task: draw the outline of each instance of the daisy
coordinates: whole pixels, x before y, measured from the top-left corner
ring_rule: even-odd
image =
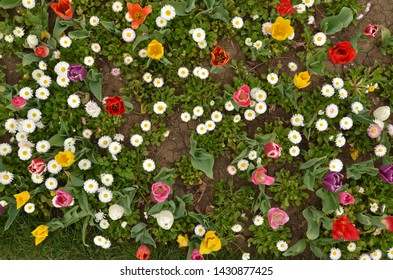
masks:
[[[34,181],[32,182],[36,184],[40,184],[42,183],[44,179],[42,175],[36,174],[31,174],[31,180]]]
[[[67,76],[57,76],[56,81],[56,82],[59,86],[64,88],[68,86],[70,82],[70,81]]]
[[[340,172],[343,168],[343,164],[341,160],[339,159],[334,159],[330,161],[329,166],[329,170],[332,172]]]
[[[166,103],[161,101],[159,101],[154,104],[153,109],[156,114],[162,114],[166,111],[167,107]]]
[[[145,161],[144,159],[143,166],[144,170],[148,172],[150,172],[154,170],[155,168],[155,162],[151,159],[146,159]]]
[[[30,159],[32,155],[32,151],[31,148],[27,147],[22,147],[20,148],[19,148],[18,152],[18,156],[21,160],[26,161]]]
[[[98,17],[96,16],[92,16],[89,21],[90,25],[92,26],[96,26],[98,25],[100,21]]]
[[[23,120],[21,124],[22,128],[23,131],[27,133],[33,133],[35,131],[36,127],[36,126],[35,122],[29,119],[25,119],[27,120]]]
[[[174,7],[170,5],[164,5],[161,9],[161,17],[168,21],[173,19],[176,15],[176,12]]]
[[[93,118],[94,118],[98,117],[101,111],[101,109],[95,102],[91,100],[85,104],[85,109],[88,114]]]
[[[272,23],[270,22],[266,22],[262,24],[262,31],[263,35],[271,35],[272,29]]]
[[[293,72],[295,72],[298,68],[297,64],[293,62],[289,62],[288,65],[289,70]]]
[[[358,102],[355,102],[351,104],[351,108],[353,113],[357,114],[365,108],[363,107],[362,103]]]
[[[278,77],[277,74],[273,73],[271,73],[267,75],[267,80],[271,85],[275,85],[278,81]]]
[[[204,39],[203,41],[198,42],[198,47],[201,49],[205,49],[207,45],[207,43]]]
[[[33,90],[29,87],[25,87],[19,90],[19,96],[23,97],[25,100],[29,100],[33,95]]]
[[[146,83],[148,83],[152,82],[153,79],[151,74],[147,72],[145,74],[144,72],[143,79]]]
[[[115,141],[113,141],[109,146],[108,148],[109,152],[113,155],[115,155],[121,152],[122,146],[121,148],[121,144]]]
[[[264,43],[260,40],[258,40],[253,43],[253,47],[258,50],[262,48],[263,44]]]
[[[342,88],[343,88],[344,84],[344,82],[341,78],[337,77],[333,79],[332,82],[333,87],[338,90]]]
[[[167,20],[160,16],[157,17],[155,22],[156,22],[157,27],[161,28],[166,26],[167,24]]]
[[[99,138],[98,143],[98,144],[100,148],[104,148],[104,149],[109,147],[109,146],[112,141],[111,137],[110,137],[106,135],[107,136],[103,136]]]
[[[377,203],[373,203],[371,204],[370,205],[370,211],[374,213],[379,209],[379,207]]]
[[[28,119],[33,121],[36,122],[40,121],[42,114],[40,110],[33,108],[34,109],[30,109],[27,113],[27,117]]]
[[[111,186],[114,180],[114,178],[112,174],[102,174],[100,175],[102,184],[106,186]]]
[[[214,121],[210,120],[209,120],[205,122],[205,126],[208,131],[213,131],[215,129],[216,125]]]
[[[251,150],[248,154],[248,158],[251,160],[255,160],[257,157],[257,151],[253,150]]]
[[[121,2],[117,1],[113,3],[112,6],[112,10],[115,12],[121,12],[123,9],[123,4]]]
[[[350,130],[348,129],[352,128],[353,124],[353,120],[349,117],[343,117],[340,121],[340,128],[344,130]]]
[[[22,131],[19,131],[16,135],[16,139],[18,142],[22,142],[27,141],[28,136],[26,132]]]
[[[393,247],[391,248],[387,251],[387,255],[389,259],[393,259]]]
[[[27,203],[26,205],[25,203],[24,210],[26,213],[33,213],[35,210],[35,205],[32,203]]]
[[[16,37],[21,38],[23,37],[25,33],[24,34],[24,29],[19,27],[15,27],[15,30],[14,28],[13,33]]]
[[[254,109],[257,114],[262,114],[266,112],[267,108],[267,106],[265,102],[258,102],[257,104],[256,102]]]
[[[331,260],[336,260],[340,259],[342,254],[340,249],[338,248],[331,248],[330,252],[330,256],[329,256]]]
[[[354,242],[350,242],[347,247],[347,250],[350,252],[354,252],[356,249],[356,244]]]
[[[51,147],[49,142],[45,140],[42,140],[37,142],[35,147],[37,152],[40,153],[46,153],[50,148]]]
[[[87,66],[91,66],[93,65],[95,61],[94,58],[90,56],[86,56],[84,59],[84,64]]]
[[[379,89],[379,85],[376,83],[374,84],[367,85],[367,88],[366,93],[373,92],[376,90],[374,89]]]
[[[346,99],[348,95],[348,92],[343,88],[341,88],[338,92],[340,100],[341,99]]]
[[[326,97],[331,97],[333,96],[335,91],[333,87],[333,86],[329,85],[331,84],[327,84],[323,86],[321,90],[322,95]]]
[[[136,35],[135,31],[131,28],[127,28],[122,31],[122,37],[125,42],[131,42],[135,40],[136,36]]]
[[[202,68],[198,66],[194,68],[193,71],[193,75],[199,77],[199,72]]]
[[[338,115],[339,111],[338,106],[335,104],[331,104],[327,106],[325,112],[326,110],[326,116],[330,118],[334,118]]]
[[[97,191],[99,187],[97,181],[93,179],[89,179],[85,181],[83,186],[85,191],[88,193],[93,193],[97,192]]]
[[[40,69],[35,69],[32,73],[32,78],[36,81],[38,81],[44,74],[44,72]]]
[[[317,120],[316,125],[317,130],[320,131],[324,131],[328,128],[328,124],[326,120],[322,119],[318,119],[320,120]]]
[[[304,117],[300,114],[296,114],[291,117],[290,121],[293,126],[304,126]]]
[[[179,68],[177,73],[180,78],[184,78],[188,77],[189,73],[189,70],[188,69],[184,67],[181,67]]]
[[[38,80],[38,84],[42,87],[48,88],[51,85],[52,81],[51,77],[46,75],[44,75]]]
[[[4,38],[5,41],[9,43],[12,43],[14,40],[14,36],[10,34],[7,34]]]
[[[338,147],[342,147],[344,146],[346,142],[346,138],[341,134],[338,134],[335,140],[335,145]]]
[[[294,5],[294,9],[295,8],[297,13],[301,14],[306,11],[306,6],[303,4],[297,4],[299,5]]]
[[[36,0],[22,0],[22,4],[26,9],[30,9],[34,8],[36,4],[35,1]]]
[[[225,109],[228,111],[233,111],[234,109],[233,103],[231,101],[227,101],[225,104]]]
[[[65,36],[62,36],[59,40],[60,45],[64,48],[67,48],[71,46],[72,42],[71,38],[68,38],[70,37],[63,35]]]
[[[132,21],[132,19],[128,11],[125,13],[125,18],[127,22],[131,23]]]
[[[203,107],[199,106],[195,106],[197,107],[194,107],[193,111],[193,115],[197,116],[198,117],[202,116],[204,111]]]
[[[302,0],[303,4],[309,8],[313,6],[314,4],[314,0],[303,0],[303,2]]]
[[[96,43],[92,43],[94,44],[91,44],[91,48],[93,52],[98,53],[101,51],[101,47],[100,44]]]
[[[111,191],[106,189],[102,191],[101,191],[98,196],[100,201],[104,203],[107,203],[111,201],[113,197],[113,195]]]
[[[367,254],[362,254],[359,258],[359,260],[371,260],[370,256]]]
[[[11,172],[7,171],[3,171],[1,172],[0,173],[0,184],[7,185],[11,183],[14,177],[14,176]]]
[[[193,40],[196,42],[200,42],[205,40],[206,35],[205,31],[201,28],[198,28],[194,29],[194,30],[192,34]]]
[[[203,135],[208,131],[205,125],[206,124],[199,124],[196,128],[196,130],[199,135]]]
[[[294,144],[297,144],[301,142],[302,138],[301,134],[297,131],[295,130],[291,130],[288,135],[288,139]]]
[[[81,101],[79,96],[75,94],[71,94],[68,98],[67,101],[68,105],[72,108],[78,108],[81,102]]]
[[[247,160],[243,159],[241,159],[237,164],[237,168],[242,171],[243,171],[247,170],[249,166],[249,162]]]
[[[393,136],[393,124],[389,124],[387,128],[388,134],[391,136]]]
[[[233,225],[231,229],[234,233],[237,233],[241,232],[242,228],[243,229],[241,225],[240,224],[237,224]]]
[[[70,65],[69,64],[69,63],[62,61],[61,61],[57,63],[54,68],[55,73],[60,76],[67,76],[68,69]],[[43,71],[41,75],[38,79],[44,74]]]
[[[55,161],[57,160],[50,160],[47,165],[48,171],[49,173],[53,174],[57,174],[62,170],[62,166]]]
[[[141,135],[137,134],[136,134],[132,136],[131,135],[130,142],[134,147],[139,147],[143,142],[143,137]]]
[[[197,236],[203,237],[205,235],[206,231],[205,227],[200,224],[199,224],[195,227],[194,232]]]
[[[4,125],[6,130],[10,133],[16,133],[17,131],[17,121],[15,119],[11,118],[9,120],[8,118]]]
[[[313,25],[315,22],[315,17],[311,15],[310,17],[309,15],[307,22],[309,25]]]
[[[133,62],[133,58],[131,56],[127,55],[128,56],[125,56],[123,61],[124,65],[128,65],[132,63]]]
[[[0,156],[5,156],[11,153],[12,151],[11,145],[10,145],[7,143],[1,143],[0,146]]]
[[[147,51],[145,49],[141,49],[138,53],[139,57],[142,58],[146,58],[147,56]]]
[[[381,134],[382,130],[380,126],[376,124],[371,124],[367,129],[367,133],[369,137],[374,139],[378,138]]]
[[[381,157],[382,157],[386,154],[387,150],[386,146],[382,144],[377,145],[374,149],[374,152],[376,156]]]
[[[200,68],[199,72],[198,73],[198,77],[201,79],[205,79],[209,77],[209,71],[205,68]]]
[[[99,226],[103,229],[108,229],[110,225],[111,224],[107,221],[109,220],[104,219],[99,222]],[[105,244],[105,241],[104,242]]]
[[[237,29],[238,29],[242,28],[244,23],[242,18],[240,17],[235,17],[231,20],[232,26]]]
[[[235,115],[233,119],[234,123],[236,123],[240,122],[241,118],[242,117],[238,114],[236,115]]]
[[[83,138],[90,139],[91,135],[92,135],[92,131],[89,129],[85,129],[84,131],[83,129],[82,136],[85,137]]]
[[[91,162],[87,159],[83,159],[78,162],[78,167],[82,170],[86,170],[90,169],[91,165]]]
[[[281,240],[277,242],[276,245],[277,249],[282,252],[286,251],[288,249],[288,245],[287,242],[286,242],[282,240]]]
[[[93,240],[94,240],[94,244],[98,246],[102,246],[106,240],[106,239],[101,236],[95,236]]]
[[[327,37],[323,32],[319,32],[315,34],[313,38],[313,43],[317,46],[322,46],[326,43]]]
[[[370,256],[372,260],[380,260],[382,256],[382,254],[381,250],[377,249],[371,253]]]
[[[153,85],[157,88],[161,88],[164,84],[164,82],[163,78],[155,78],[153,81]]]
[[[300,151],[299,147],[297,146],[292,146],[289,150],[290,155],[293,157],[295,157],[299,155]]]
[[[219,122],[222,120],[222,113],[218,111],[214,111],[211,115],[211,118],[213,121],[218,123]]]
[[[245,41],[245,45],[250,46],[252,46],[253,45],[252,40],[251,38],[246,38]]]
[[[227,170],[228,174],[232,176],[236,174],[237,172],[237,170],[235,166],[231,165],[230,164],[227,168]]]
[[[244,113],[244,117],[247,121],[251,121],[255,119],[256,115],[255,111],[251,109],[247,109]]]
[[[39,64],[40,71],[41,70],[47,70],[47,65],[44,61],[40,61]]]
[[[180,119],[184,122],[186,122],[190,121],[191,117],[191,115],[187,112],[183,112],[180,117],[182,118]]]
[[[263,224],[264,220],[262,216],[258,215],[257,215],[253,218],[253,222],[255,226],[259,226]]]
[[[141,122],[140,126],[143,132],[144,131],[149,131],[151,128],[151,122],[149,120],[145,120]]]

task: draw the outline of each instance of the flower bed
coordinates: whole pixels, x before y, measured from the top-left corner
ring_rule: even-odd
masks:
[[[0,215],[6,215],[5,231],[21,215],[34,216],[31,231],[37,246],[71,224],[78,224],[84,244],[109,249],[116,240],[134,240],[141,245],[134,256],[146,260],[157,245],[177,242],[186,259],[212,259],[221,248],[243,252],[243,260],[262,255],[266,258],[373,259],[393,259],[393,207],[391,187],[393,183],[393,119],[391,115],[393,67],[368,60],[362,65],[360,58],[363,50],[376,46],[376,57],[391,60],[393,42],[389,30],[382,25],[370,24],[360,28],[359,22],[370,9],[370,4],[363,6],[355,0],[320,3],[316,0],[246,1],[183,1],[146,2],[68,0],[50,1],[22,0],[18,1],[0,0],[0,48],[7,66],[0,74],[7,81],[0,85],[2,108],[0,112],[2,140],[0,146]],[[93,240],[86,238],[88,232],[97,232]]]

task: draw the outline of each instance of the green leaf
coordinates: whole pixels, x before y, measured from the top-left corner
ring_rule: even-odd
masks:
[[[8,212],[8,218],[4,227],[4,231],[8,230],[11,225],[12,224],[19,213],[20,211],[16,209],[16,205],[14,204],[9,204],[7,214]]]
[[[156,248],[156,244],[150,233],[146,230],[145,231],[141,239],[141,241],[144,245],[145,244],[151,245]]]
[[[67,135],[60,134],[56,134],[53,136],[48,140],[51,145],[51,146],[62,147],[64,146],[64,142],[67,137]]]
[[[5,9],[11,9],[22,5],[22,0],[1,0],[0,3],[0,8]]]
[[[326,156],[318,158],[315,158],[311,159],[304,163],[300,165],[300,170],[311,169],[312,167],[316,168],[322,164],[326,158]]]
[[[327,35],[332,35],[338,32],[339,32],[344,28],[348,27],[348,25],[352,22],[353,18],[353,14],[351,9],[346,7],[343,7],[338,15],[334,16],[326,17],[320,22],[320,27],[323,32]]]
[[[308,239],[313,240],[314,240],[317,238],[318,238],[320,230],[320,223],[314,220],[314,215],[313,210],[315,210],[311,207],[307,207],[309,208],[304,209],[302,213],[306,220],[308,224],[308,227],[306,235]]]
[[[303,180],[304,184],[308,190],[313,191],[315,186],[315,177],[310,170],[306,170]]]
[[[303,239],[300,239],[292,246],[286,251],[283,254],[283,256],[289,257],[290,256],[295,256],[300,254],[306,249],[307,245],[307,240]]]
[[[320,189],[316,191],[316,195],[321,198],[322,202],[323,209],[322,209],[325,213],[330,214],[334,212],[339,206],[339,202],[338,197],[337,195],[333,193],[323,189]]]
[[[225,23],[229,23],[230,18],[229,16],[229,12],[221,5],[219,6],[217,6],[214,8],[213,9],[209,15],[211,18],[221,20],[225,22]]]
[[[60,38],[60,37],[65,30],[69,27],[68,25],[64,24],[63,23],[59,17],[56,17],[56,19],[53,31],[53,37],[56,38]]]
[[[359,180],[363,174],[366,174],[370,176],[376,176],[378,173],[378,169],[374,167],[374,165],[373,160],[368,160],[370,161],[367,161],[351,165],[346,168],[347,178],[352,178],[356,180]]]
[[[137,224],[131,229],[131,234],[134,239],[135,235],[143,230],[147,227],[147,224],[141,222]]]
[[[92,213],[92,211],[91,211],[87,195],[85,191],[84,190],[80,191],[81,192],[75,194],[75,196],[78,200],[78,202],[82,210],[86,210],[84,211]]]
[[[143,41],[150,39],[150,36],[148,35],[140,35],[138,36],[137,36],[133,43],[132,48],[132,50],[135,50],[138,45]]]
[[[88,38],[90,35],[90,31],[86,30],[75,30],[77,31],[72,31],[68,33],[68,36],[72,39],[81,39]]]
[[[116,29],[115,24],[113,21],[100,21],[100,24],[107,30],[112,33],[120,33],[120,31]]]
[[[162,208],[168,203],[166,202],[158,202],[160,203],[156,203],[148,212],[150,215],[154,215],[160,212],[161,212]]]
[[[243,150],[237,157],[235,157],[231,163],[231,164],[235,164],[242,159],[246,157],[247,157],[247,156],[252,149],[252,147],[248,147],[244,149]]]
[[[163,183],[168,185],[171,186],[174,184],[176,174],[176,170],[173,168],[169,169],[165,167],[163,167],[159,172],[153,179],[156,182],[163,182]]]
[[[83,244],[87,247],[90,247],[86,242],[87,227],[89,223],[89,222],[92,218],[93,217],[90,216],[86,217],[83,223],[82,230],[82,240]]]
[[[71,173],[70,178],[71,184],[76,187],[79,187],[84,185],[84,180],[82,180],[79,178],[75,176]]]
[[[357,213],[356,216],[357,221],[358,221],[362,224],[366,226],[370,226],[372,225],[371,221],[371,217],[368,216],[368,215],[361,213]]]
[[[29,65],[34,62],[41,60],[41,58],[36,56],[34,53],[25,53],[17,52],[16,54],[17,56],[22,58],[22,65],[25,66]]]
[[[185,13],[187,13],[187,14],[191,12],[195,7],[195,0],[187,0],[187,5],[185,9]]]
[[[213,173],[214,159],[213,155],[209,154],[205,150],[201,148],[197,148],[197,142],[193,139],[192,135],[190,138],[191,146],[190,152],[191,156],[191,163],[193,167],[205,173],[207,177],[213,179]]]
[[[123,189],[123,193],[122,198],[117,201],[118,204],[124,208],[125,214],[126,215],[130,215],[132,212],[132,208],[134,197],[135,199],[136,189],[134,188],[131,187]]]
[[[91,69],[88,73],[85,79],[86,84],[95,97],[100,101],[102,101],[102,87],[103,75],[104,74],[95,72],[95,70]]]
[[[273,141],[276,139],[277,135],[276,133],[272,133],[270,134],[262,135],[262,136],[257,134],[256,136],[255,134],[255,139],[260,145],[265,146],[268,142]]]
[[[312,242],[310,242],[310,248],[312,252],[313,252],[315,256],[321,259],[326,259],[328,258],[326,254],[326,253],[323,252],[317,245]]]

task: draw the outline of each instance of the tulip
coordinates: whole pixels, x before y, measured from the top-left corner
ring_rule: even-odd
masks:
[[[129,14],[132,19],[131,27],[134,29],[137,29],[145,20],[148,15],[152,12],[152,8],[151,5],[148,5],[143,8],[138,4],[127,3],[127,7],[128,11]]]
[[[50,6],[57,16],[65,20],[71,20],[73,16],[73,11],[72,6],[70,0],[59,0],[58,3],[51,3]]]
[[[25,205],[28,201],[30,199],[30,195],[28,191],[24,191],[20,193],[14,195],[16,201],[17,207],[16,205],[16,209],[18,209]]]
[[[383,218],[382,217],[381,221],[385,226],[388,231],[393,232],[393,216],[388,216]]]
[[[117,220],[121,218],[124,214],[124,208],[121,206],[117,204],[114,204],[109,207],[109,217],[113,220]]]
[[[346,241],[354,241],[359,239],[360,235],[357,229],[356,228],[349,220],[346,216],[341,216],[341,217],[333,221],[332,228],[332,234],[333,238],[337,240],[341,238]]]
[[[377,119],[383,122],[384,121],[386,121],[389,117],[391,113],[390,108],[389,106],[382,106],[380,107],[379,107],[373,112],[373,116]]]
[[[148,247],[145,245],[141,245],[138,249],[136,253],[136,258],[137,258],[141,260],[148,260],[150,255],[150,251]]]
[[[267,175],[266,174],[267,170],[264,168],[262,167],[255,170],[252,175],[252,182],[257,185],[259,184],[270,185],[274,183],[275,181],[275,179],[274,178]]]
[[[187,235],[186,233],[183,237],[183,235],[179,234],[177,239],[178,245],[179,243],[179,248],[186,247],[188,246],[189,242],[189,240]]]
[[[338,198],[340,202],[342,205],[346,205],[353,204],[355,201],[355,199],[350,193],[346,192],[341,192],[340,194],[339,192]]]
[[[202,254],[201,256],[199,249],[194,249],[190,256],[190,260],[204,260],[204,258]]]
[[[386,182],[390,184],[393,184],[393,165],[384,165],[379,168],[379,177]]]
[[[241,87],[234,93],[233,98],[236,103],[237,104],[242,107],[246,107],[250,105],[251,100],[250,99],[250,89],[248,85],[244,85]]]
[[[49,48],[45,46],[38,46],[36,47],[35,47],[34,51],[36,56],[39,57],[44,57],[44,58],[48,56],[49,54]]]
[[[308,71],[303,71],[305,72],[301,72],[295,75],[293,81],[296,87],[300,89],[307,87],[309,84],[310,86],[310,81],[311,77]]]
[[[291,25],[290,26],[291,22],[289,19],[285,19],[281,17],[278,17],[274,23],[272,25],[272,34],[271,34],[273,38],[279,41],[282,41],[293,35],[294,31],[294,29]]]
[[[342,180],[344,177],[345,176],[340,173],[336,172],[329,172],[324,175],[322,180],[323,188],[331,192],[335,192],[341,189],[342,187]]]
[[[45,171],[46,167],[46,165],[44,161],[40,158],[35,158],[37,159],[32,160],[31,164],[28,167],[28,171],[32,174],[36,174],[40,175]]]
[[[33,34],[29,35],[26,39],[26,42],[29,48],[35,48],[38,44],[39,43],[38,39],[36,35],[31,35]]]
[[[19,109],[24,107],[26,104],[27,103],[25,99],[21,96],[14,96],[12,100],[12,104],[14,107]]]
[[[268,212],[268,220],[269,224],[273,229],[277,229],[280,226],[284,224],[289,221],[289,217],[286,212],[278,208],[271,208]]]
[[[43,240],[45,240],[48,235],[48,226],[44,225],[39,225],[32,233],[32,234],[35,238],[35,244],[36,246],[40,244]]]
[[[167,210],[164,210],[159,213],[155,215],[152,216],[155,217],[159,226],[164,229],[167,230],[168,230],[172,227],[174,220],[174,218],[173,213]]]
[[[73,64],[69,66],[67,73],[67,77],[73,82],[77,82],[82,81],[86,78],[87,74],[87,72],[86,68],[82,65],[77,64]]]
[[[375,37],[378,32],[378,25],[373,25],[369,24],[365,27],[364,34],[364,35],[368,37],[369,38],[375,38]]]
[[[219,45],[217,45],[211,54],[211,62],[213,66],[222,66],[226,64],[230,59],[230,57],[226,52],[226,51],[222,49]]]
[[[267,143],[264,148],[264,153],[270,158],[276,159],[280,157],[281,156],[281,152],[282,150],[281,146],[276,143],[272,141],[271,141]]]
[[[73,203],[73,199],[72,195],[65,191],[61,190],[57,190],[56,193],[55,197],[53,198],[54,206],[59,208],[61,207],[65,207],[69,206]]]
[[[171,187],[161,182],[157,182],[152,185],[151,190],[155,200],[158,202],[162,202],[166,200],[168,197],[170,193]]]
[[[202,254],[209,254],[214,251],[217,251],[221,249],[221,241],[219,237],[217,235],[216,237],[215,231],[207,231],[204,238],[201,242],[199,251],[201,255]]]

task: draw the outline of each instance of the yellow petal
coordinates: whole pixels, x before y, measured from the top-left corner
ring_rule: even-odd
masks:
[[[359,151],[354,148],[355,147],[350,147],[350,155],[354,162],[355,161],[358,159],[359,155]]]

